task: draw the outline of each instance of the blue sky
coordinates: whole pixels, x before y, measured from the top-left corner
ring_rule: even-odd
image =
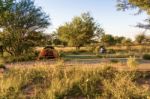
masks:
[[[144,13],[141,14],[136,16],[133,15],[135,11],[128,11],[124,12],[118,11],[116,9],[116,1],[118,0],[35,0],[35,4],[38,6],[41,6],[46,13],[50,16],[52,25],[47,29],[46,30],[45,32],[49,33],[55,30],[58,26],[62,25],[66,22],[71,21],[71,19],[75,16],[77,16],[84,12],[90,12],[93,17],[94,17],[96,22],[100,24],[104,29],[107,34],[111,34],[120,36],[124,36],[128,37],[133,38],[139,33],[144,31],[144,30],[137,28],[134,27],[137,23],[142,22],[143,22],[143,20],[147,18],[147,15]]]

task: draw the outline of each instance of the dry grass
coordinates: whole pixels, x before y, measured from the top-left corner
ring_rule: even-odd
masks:
[[[101,64],[91,65],[77,64],[73,66],[67,66],[65,65],[63,60],[59,61],[53,65],[49,66],[45,64],[34,64],[34,66],[28,66],[28,68],[22,67],[18,67],[18,66],[10,68],[10,70],[4,73],[0,78],[0,99],[24,99],[28,98],[37,99],[148,99],[149,95],[149,88],[146,88],[139,85],[138,84],[134,79],[138,78],[135,75],[135,71],[127,71],[117,71],[113,68],[108,66],[112,65],[110,64]]]

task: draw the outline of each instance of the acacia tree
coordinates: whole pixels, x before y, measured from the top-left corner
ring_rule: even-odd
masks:
[[[146,11],[149,15],[150,13],[150,0],[116,0],[118,1],[117,8],[118,6],[118,10],[123,10],[123,11],[127,9],[133,9],[138,8],[139,12],[144,11]]]
[[[116,0],[118,1],[117,6],[118,10],[123,10],[124,11],[130,9],[138,9],[138,13],[136,14],[138,14],[144,11],[147,12],[148,15],[150,15],[150,0]],[[137,27],[146,29],[150,29],[150,18],[149,18],[145,20],[148,24],[139,23],[137,26]]]
[[[115,44],[115,40],[113,36],[109,34],[104,34],[106,35],[103,35],[101,39],[101,43],[103,43],[105,45],[114,45]]]
[[[16,0],[0,0],[0,13],[4,13],[3,12],[8,10],[9,9],[10,9],[13,4],[13,2]]]
[[[144,34],[140,34],[136,36],[135,40],[137,43],[142,44],[142,43],[146,38]]]
[[[123,40],[127,39],[126,38],[122,36],[121,37],[117,36],[114,37],[115,42],[116,46],[117,44],[121,44]]]
[[[9,5],[9,9],[5,9],[1,14],[0,12],[0,28],[4,29],[2,30],[4,31],[0,34],[1,40],[4,46],[4,50],[11,54],[12,55],[20,55],[29,50],[27,49],[29,49],[34,46],[41,41],[42,34],[41,33],[45,27],[46,28],[50,23],[49,22],[49,17],[44,13],[40,7],[36,7],[34,4],[34,1],[30,0],[23,0],[16,2],[18,1],[13,0],[9,0],[7,1],[12,1],[11,4],[8,4]],[[11,2],[7,2],[5,3],[10,3]],[[2,10],[2,9],[0,10],[1,12]]]
[[[103,29],[98,25],[96,23],[89,13],[82,13],[81,16],[78,16],[74,17],[72,21],[67,23],[66,23],[58,28],[57,31],[59,39],[63,41],[64,42],[68,42],[66,43],[70,46],[75,46],[77,50],[78,49],[85,44],[89,43],[91,40],[92,39],[98,35],[96,34],[100,34],[104,33]]]

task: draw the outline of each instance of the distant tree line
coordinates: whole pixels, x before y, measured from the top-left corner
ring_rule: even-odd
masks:
[[[121,44],[122,45],[130,45],[135,42],[139,44],[143,44],[149,42],[149,38],[143,34],[141,35],[136,36],[135,41],[133,42],[131,39],[123,37],[113,36],[109,34],[106,34],[104,30],[100,24],[96,22],[89,12],[83,13],[79,16],[75,16],[70,22],[67,22],[56,29],[57,30],[50,34],[45,34],[43,33],[44,29],[48,27],[50,24],[50,19],[48,15],[44,12],[43,12],[41,7],[36,7],[33,0],[0,0],[0,31],[0,42],[0,46],[2,46],[4,51],[8,53],[13,56],[17,56],[25,54],[29,52],[33,48],[37,46],[54,45],[74,46],[78,50],[80,47],[94,43],[100,43],[108,46]],[[150,0],[118,0],[117,7],[119,10],[123,10],[137,8],[141,11],[146,11],[149,16],[150,12]],[[149,29],[150,29],[150,21],[148,18],[147,20],[147,24],[138,24],[137,26],[142,28]]]

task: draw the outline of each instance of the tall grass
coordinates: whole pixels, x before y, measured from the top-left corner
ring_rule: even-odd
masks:
[[[149,95],[150,97],[149,90],[150,89],[146,89],[143,87],[138,85],[134,80],[134,74],[130,72],[120,72],[111,67],[96,67],[88,66],[90,67],[84,66],[80,66],[66,67],[63,63],[63,61],[59,62],[58,62],[56,66],[49,67],[47,66],[37,66],[26,68],[15,67],[6,72],[1,76],[0,81],[0,99],[27,99],[25,98],[34,99],[87,99],[147,99]]]

